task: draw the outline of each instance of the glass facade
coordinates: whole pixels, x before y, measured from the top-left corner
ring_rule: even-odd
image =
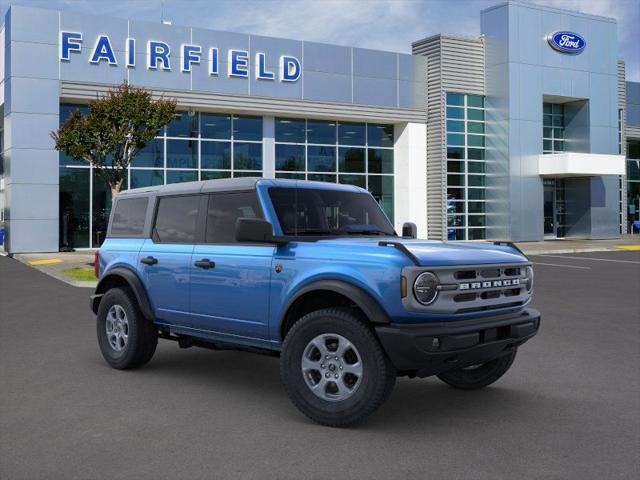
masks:
[[[486,186],[485,151],[485,120],[484,97],[458,93],[448,92],[446,96],[447,173],[447,220],[449,240],[477,240],[486,238],[486,203],[485,190]]]
[[[172,122],[160,131],[158,136],[139,151],[131,165],[123,189],[199,180],[245,176],[262,176],[263,169],[262,148],[262,118],[258,116],[245,116],[192,112],[178,112]],[[60,152],[60,246],[76,248],[98,247],[104,239],[111,207],[111,191],[96,169],[81,161],[77,161]],[[60,109],[60,123],[64,122],[77,108],[86,113],[87,105],[61,104]]]
[[[627,140],[627,159],[626,163],[627,169],[627,212],[628,232],[631,233],[632,229],[632,222],[636,221],[640,221],[640,140]]]
[[[390,125],[289,118],[275,118],[275,177],[280,178],[303,179],[356,185],[368,189],[380,204],[389,219],[393,222],[394,126]]]
[[[564,105],[560,104],[546,103],[543,103],[543,154],[565,152],[565,122]]]

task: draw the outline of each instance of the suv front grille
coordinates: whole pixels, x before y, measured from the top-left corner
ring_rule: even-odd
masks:
[[[404,274],[409,282],[413,282],[418,275],[425,271],[431,271],[438,276],[441,288],[436,299],[431,305],[423,306],[413,299],[406,298],[404,302],[408,309],[451,314],[481,312],[506,308],[522,307],[530,301],[531,295],[527,290],[526,268],[527,264],[515,265],[489,265],[445,267],[406,267]]]

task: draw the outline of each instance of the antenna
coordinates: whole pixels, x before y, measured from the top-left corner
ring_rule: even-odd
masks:
[[[164,25],[172,25],[172,21],[164,18],[164,0],[162,0],[161,3],[161,23]]]

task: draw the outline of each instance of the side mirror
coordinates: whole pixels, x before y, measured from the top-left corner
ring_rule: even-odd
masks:
[[[402,238],[416,239],[417,237],[417,227],[415,223],[410,222],[406,222],[403,224],[402,231]]]
[[[237,242],[260,243],[271,243],[273,236],[272,224],[265,220],[256,218],[246,218],[242,217],[237,219],[235,229],[235,234]]]

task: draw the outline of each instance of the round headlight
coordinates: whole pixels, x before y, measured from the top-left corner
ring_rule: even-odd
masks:
[[[533,289],[534,274],[533,269],[530,265],[526,269],[526,287],[528,292],[531,293]]]
[[[415,297],[421,304],[426,305],[431,304],[436,299],[438,291],[437,288],[439,284],[438,276],[431,272],[424,272],[417,277],[414,284],[414,288],[413,288]]]

